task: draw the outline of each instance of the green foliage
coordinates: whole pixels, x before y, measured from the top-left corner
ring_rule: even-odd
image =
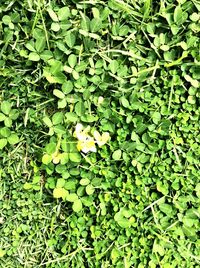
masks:
[[[196,1],[153,1],[149,0],[129,1],[118,0],[98,1],[53,1],[4,1],[0,5],[1,28],[0,55],[0,160],[0,255],[2,267],[138,267],[188,268],[199,267],[199,219],[200,215],[199,202],[200,193],[199,170],[200,141],[199,126],[199,93],[200,73],[199,60],[200,4]]]
[[[12,105],[9,101],[3,101],[2,100],[1,105],[0,122],[3,122],[6,127],[11,127],[14,119],[15,121],[18,118],[19,114],[18,110],[16,109],[11,109]]]

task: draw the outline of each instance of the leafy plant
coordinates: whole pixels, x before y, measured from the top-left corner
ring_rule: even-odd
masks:
[[[10,127],[12,126],[13,120],[16,120],[18,118],[19,114],[19,113],[17,109],[12,109],[12,104],[8,101],[3,101],[2,100],[1,105],[0,122],[4,122],[4,125],[9,128]]]
[[[13,145],[19,142],[19,138],[17,134],[14,132],[10,131],[10,129],[6,127],[2,127],[4,128],[0,128],[0,149],[2,149],[9,143],[11,145]]]
[[[1,30],[0,53],[0,89],[1,93],[0,114],[0,147],[1,151],[0,172],[0,255],[2,267],[130,267],[141,267],[186,268],[199,267],[199,159],[199,77],[199,44],[200,6],[198,1],[127,1],[119,0],[97,1],[53,1],[4,1],[0,5]]]

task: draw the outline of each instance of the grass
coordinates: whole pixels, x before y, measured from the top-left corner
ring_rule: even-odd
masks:
[[[199,170],[199,81],[199,29],[200,21],[198,1],[136,1],[109,0],[105,1],[41,1],[5,2],[0,4],[1,31],[0,52],[0,257],[0,268],[28,267],[62,267],[93,267],[184,268],[199,267],[200,262],[199,241],[199,199],[200,195]]]

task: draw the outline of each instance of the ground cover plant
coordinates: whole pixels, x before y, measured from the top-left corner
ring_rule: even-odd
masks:
[[[0,268],[35,267],[92,267],[187,268],[200,267],[200,241],[199,236],[200,220],[200,195],[199,166],[200,144],[199,118],[200,112],[199,100],[200,66],[200,3],[196,0],[144,0],[70,1],[40,0],[4,1],[0,3],[0,221]]]

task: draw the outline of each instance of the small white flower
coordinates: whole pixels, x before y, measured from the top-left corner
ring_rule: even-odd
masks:
[[[104,132],[101,136],[100,133],[98,131],[94,131],[93,136],[92,138],[92,136],[88,134],[90,130],[90,126],[88,126],[84,129],[83,125],[79,123],[78,123],[75,128],[74,137],[78,138],[77,149],[80,151],[87,153],[91,151],[91,152],[95,152],[97,151],[95,143],[96,145],[97,143],[100,147],[107,143],[110,138],[110,136],[108,132]]]
[[[102,96],[99,96],[98,101],[98,105],[101,105],[103,103],[104,99]]]
[[[96,149],[96,148],[94,139],[92,137],[88,137],[84,140],[79,140],[77,145],[77,149],[80,151],[85,152],[83,153],[88,153],[89,151],[94,152],[98,151]]]
[[[76,127],[75,128],[75,132],[77,133],[81,133],[79,132],[83,131],[83,125],[81,123],[77,123]]]
[[[78,123],[76,126],[74,135],[78,140],[77,149],[82,152],[87,153],[90,151],[92,152],[96,152],[96,148],[94,139],[88,133],[90,129],[90,126],[89,126],[84,129],[82,124]]]
[[[0,224],[3,224],[4,222],[4,218],[2,217],[0,217]]]

